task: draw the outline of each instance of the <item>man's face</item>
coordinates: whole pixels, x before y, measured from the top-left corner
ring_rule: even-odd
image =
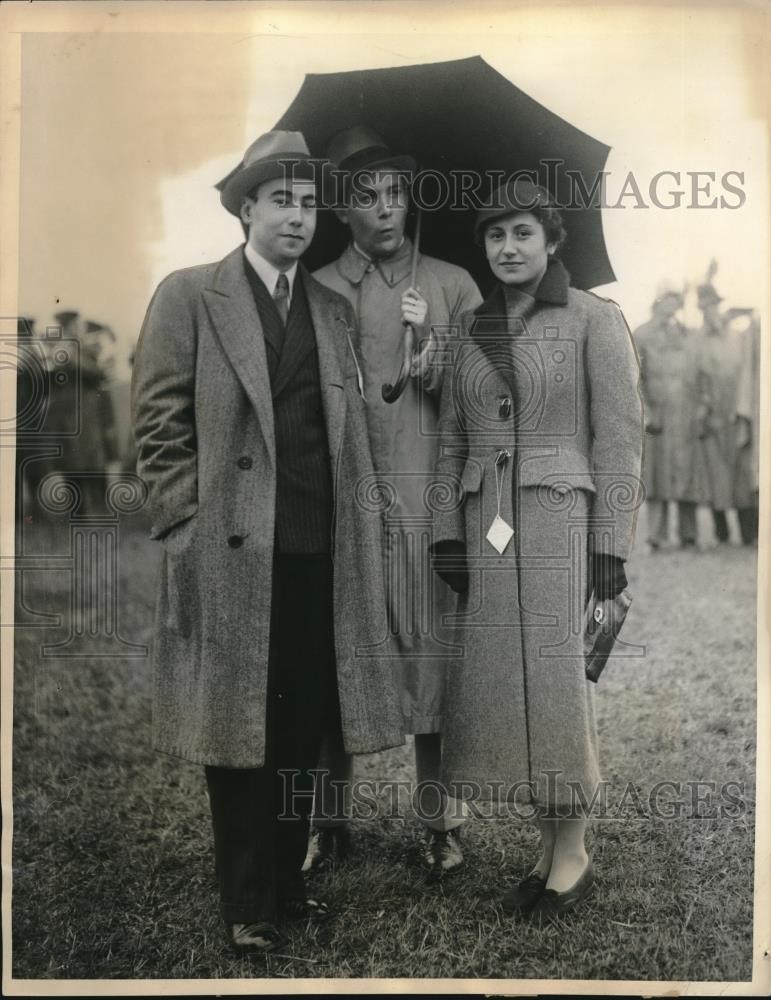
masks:
[[[676,293],[668,293],[661,298],[658,304],[658,311],[660,316],[665,320],[670,320],[682,306],[683,302],[682,298]]]
[[[287,270],[299,259],[311,242],[316,226],[316,196],[314,183],[307,181],[293,181],[281,177],[265,182],[258,187],[254,197],[245,196],[241,208],[241,219],[249,228],[248,241],[255,251],[280,270]]]
[[[402,244],[408,208],[407,186],[404,177],[393,171],[378,171],[357,175],[353,181],[353,188],[347,209],[338,213],[341,220],[350,227],[353,240],[362,251],[374,259],[387,258]]]

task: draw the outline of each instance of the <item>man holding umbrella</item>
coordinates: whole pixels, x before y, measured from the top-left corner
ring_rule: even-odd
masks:
[[[149,306],[136,354],[131,399],[140,473],[147,482],[153,535],[163,546],[154,640],[155,687],[154,742],[159,750],[206,766],[221,906],[231,945],[238,951],[271,952],[283,942],[279,922],[326,915],[324,902],[307,896],[302,875],[315,765],[322,733],[340,728],[348,750],[369,753],[402,743],[401,721],[389,662],[357,659],[356,649],[378,641],[385,625],[379,522],[352,501],[358,483],[374,474],[351,342],[355,321],[349,303],[314,280],[299,261],[314,233],[316,221],[315,169],[302,134],[275,130],[258,138],[220,186],[222,206],[242,223],[248,239],[220,261],[175,272],[161,283]]]
[[[389,149],[381,136],[368,127],[358,126],[334,135],[326,150],[342,186],[343,206],[336,214],[350,230],[350,243],[339,258],[315,273],[315,278],[350,301],[358,319],[357,354],[361,363],[368,426],[375,470],[386,504],[385,568],[393,661],[398,674],[405,733],[414,734],[418,787],[412,801],[427,830],[423,858],[435,876],[454,870],[463,862],[456,829],[463,820],[445,808],[436,783],[440,773],[442,708],[446,662],[453,649],[442,635],[442,620],[455,609],[455,596],[446,584],[432,577],[427,555],[432,514],[430,491],[437,455],[437,413],[443,373],[436,351],[463,314],[482,302],[475,282],[463,268],[418,253],[405,232],[408,210],[408,176],[417,169],[413,157]],[[342,860],[348,848],[347,807],[354,759],[331,741],[320,765],[324,776],[317,782],[314,827],[305,869],[312,868],[326,860]],[[413,327],[417,349],[411,375],[401,396],[386,404],[380,388],[399,369],[407,324]]]

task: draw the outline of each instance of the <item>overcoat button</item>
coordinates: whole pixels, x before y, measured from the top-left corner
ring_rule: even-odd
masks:
[[[507,397],[501,401],[499,408],[499,414],[501,418],[505,419],[509,417],[511,413],[511,399]]]
[[[238,548],[242,546],[243,542],[242,536],[238,535],[233,535],[228,538],[228,545],[232,548]]]
[[[252,468],[253,462],[252,458],[247,456],[243,456],[237,459],[237,464],[238,468],[245,470]]]

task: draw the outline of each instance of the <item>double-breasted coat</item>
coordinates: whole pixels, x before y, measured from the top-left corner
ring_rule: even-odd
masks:
[[[450,666],[443,736],[443,781],[461,797],[525,799],[547,806],[568,807],[592,799],[599,777],[592,683],[585,679],[582,640],[588,551],[606,552],[626,559],[631,550],[636,511],[641,501],[640,480],[643,428],[638,362],[630,333],[616,304],[568,287],[568,274],[559,261],[551,261],[534,297],[498,286],[484,304],[465,318],[463,336],[454,346],[454,371],[445,381],[441,407],[438,476],[447,489],[446,507],[435,515],[435,540],[461,542],[466,548],[470,587],[458,606],[457,639],[465,650]],[[501,555],[486,536],[498,515],[515,531]]]
[[[139,452],[138,471],[148,485],[153,537],[163,541],[153,651],[155,670],[154,741],[157,748],[195,762],[226,767],[260,767],[264,762],[267,670],[270,634],[276,486],[276,460],[272,398],[262,328],[239,248],[219,262],[175,272],[161,283],[149,306],[135,358],[132,387],[133,424]],[[381,563],[381,524],[369,497],[373,472],[356,362],[350,346],[356,323],[349,303],[302,272],[317,344],[322,400],[334,494],[331,552],[334,562],[334,627],[343,739],[350,753],[372,752],[404,742],[391,664],[370,654],[387,633]],[[297,607],[297,628],[303,628],[303,608]]]
[[[404,340],[400,301],[410,284],[413,244],[408,240],[387,260],[369,261],[350,244],[341,257],[314,274],[320,282],[344,295],[352,304],[358,320],[356,350],[361,362],[366,401],[367,419],[374,464],[385,502],[384,564],[389,617],[406,732],[418,734],[440,732],[447,657],[452,649],[443,619],[455,610],[455,594],[432,573],[427,555],[432,515],[431,484],[437,457],[438,398],[445,367],[439,363],[429,365],[422,379],[410,379],[398,401],[388,404],[382,399],[381,385],[394,379],[400,367]],[[459,327],[461,315],[481,303],[481,295],[468,272],[445,261],[419,254],[415,281],[428,305],[426,330],[431,329],[441,358],[440,346]]]

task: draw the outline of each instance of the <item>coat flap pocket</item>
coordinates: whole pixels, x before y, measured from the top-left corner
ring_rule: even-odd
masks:
[[[483,466],[477,459],[468,459],[464,466],[461,478],[461,483],[464,495],[468,493],[473,493],[479,491],[483,476]]]

